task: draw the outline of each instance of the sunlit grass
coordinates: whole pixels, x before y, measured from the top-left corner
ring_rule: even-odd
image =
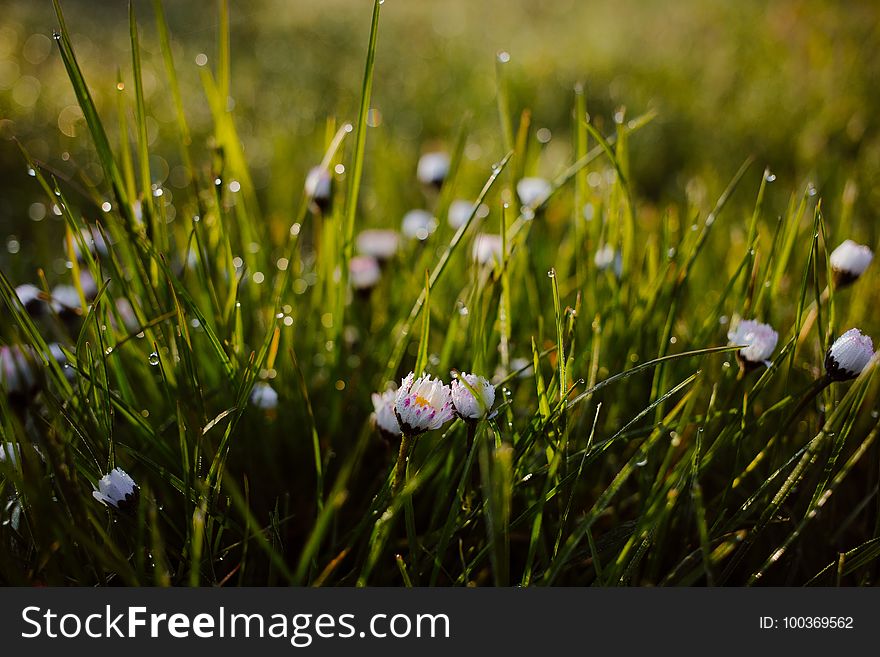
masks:
[[[564,112],[573,116],[565,147],[554,156],[537,146],[550,138],[511,97],[511,87],[523,83],[504,52],[496,58],[495,103],[463,90],[456,129],[420,149],[450,154],[442,185],[425,181],[386,144],[371,142],[383,17],[395,4],[374,2],[365,58],[347,63],[361,75],[360,101],[350,118],[321,117],[323,144],[303,146],[328,189],[288,166],[270,190],[256,184],[236,117],[227,2],[219,4],[216,67],[199,64],[200,86],[182,84],[173,33],[157,1],[153,14],[175,136],[163,135],[162,152],[176,152],[186,183],[172,188],[156,178],[143,85],[142,44],[154,26],[133,10],[127,28],[132,58],[111,81],[86,76],[59,4],[54,45],[67,73],[102,175],[64,179],[21,144],[20,152],[34,188],[65,222],[65,242],[36,256],[39,313],[22,305],[8,272],[0,276],[0,292],[9,315],[2,336],[24,361],[4,360],[2,419],[0,578],[7,584],[254,585],[694,585],[874,583],[877,565],[877,388],[871,364],[852,383],[826,377],[825,352],[847,328],[875,329],[876,275],[871,267],[844,286],[837,281],[828,254],[841,240],[870,235],[846,198],[823,198],[813,183],[781,181],[746,149],[707,182],[695,178],[659,199],[646,197],[634,169],[661,113],[647,106],[591,117],[584,85],[572,78]],[[399,383],[411,370],[450,382],[462,371],[485,376],[497,386],[494,404],[479,421],[454,419],[439,429],[410,432],[404,442],[373,420],[371,395]],[[402,196],[435,216],[377,264],[378,279],[365,283],[350,270],[362,229],[399,227]],[[745,363],[727,332],[750,317],[772,325],[779,340],[761,362]],[[114,468],[123,468],[140,488],[123,510],[98,503],[91,491]],[[210,140],[194,142],[187,115],[200,102],[211,110]],[[498,133],[481,147],[493,155],[484,166],[464,154],[487,124]],[[99,112],[92,91],[115,83],[115,106]],[[455,227],[446,218],[456,198],[472,203]],[[73,284],[78,302],[59,306],[55,289]],[[483,258],[478,236],[501,236]],[[50,266],[59,257],[70,265],[60,273]]]

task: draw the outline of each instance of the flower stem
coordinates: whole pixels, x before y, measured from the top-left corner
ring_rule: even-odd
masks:
[[[467,464],[469,462],[471,467],[467,487],[467,491],[477,491],[480,483],[480,477],[478,459],[469,458],[474,448],[477,425],[477,421],[466,421],[467,431],[467,449],[466,453],[468,456]]]
[[[407,469],[407,464],[413,440],[413,437],[405,433],[401,437],[401,443],[395,467],[392,483],[392,496],[396,496],[405,482]]]

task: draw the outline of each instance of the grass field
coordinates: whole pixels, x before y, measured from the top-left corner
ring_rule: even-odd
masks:
[[[831,2],[552,2],[349,0],[237,3],[134,2],[131,7],[64,0],[57,4],[14,2],[0,21],[0,231],[6,247],[0,256],[2,411],[0,462],[0,582],[9,585],[458,585],[873,585],[880,574],[880,412],[874,362],[837,377],[853,354],[834,342],[851,328],[879,337],[877,265],[845,267],[829,256],[845,239],[875,248],[880,198],[879,10],[867,3],[841,9]],[[393,393],[411,371],[455,385],[457,412],[484,388],[472,373],[491,381],[494,397],[423,433]],[[445,387],[410,397],[444,416]],[[779,336],[757,345],[744,320],[768,323]],[[431,182],[419,157],[436,151],[446,155]]]

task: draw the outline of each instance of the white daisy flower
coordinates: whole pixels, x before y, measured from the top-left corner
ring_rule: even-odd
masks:
[[[257,382],[253,388],[250,397],[251,404],[260,409],[266,411],[273,411],[277,408],[279,399],[278,393],[268,383],[262,382]]]
[[[373,423],[380,431],[393,437],[401,436],[401,429],[395,411],[395,404],[398,390],[391,388],[382,393],[373,393],[371,397],[374,409],[371,418]]]
[[[742,320],[737,324],[736,328],[728,332],[727,336],[730,345],[746,345],[737,352],[737,357],[743,366],[754,366],[761,363],[766,363],[772,354],[778,342],[778,334],[770,325],[753,320]]]
[[[391,259],[396,254],[399,247],[400,236],[395,230],[368,229],[360,232],[356,238],[356,247],[358,252],[364,255],[371,256],[380,261],[386,261]]]
[[[860,277],[870,264],[873,258],[873,251],[868,247],[847,239],[831,252],[829,259],[833,273],[835,286],[840,287],[850,284]]]
[[[480,264],[486,266],[490,266],[503,261],[503,243],[501,235],[489,234],[477,234],[474,241],[472,251],[472,257]]]
[[[111,472],[105,475],[99,480],[97,489],[93,491],[93,497],[106,506],[122,510],[130,509],[137,503],[139,488],[131,477],[120,468],[114,468]]]
[[[458,416],[466,420],[477,420],[486,416],[492,408],[495,400],[495,387],[485,378],[474,374],[460,373],[456,379],[452,381],[451,388],[452,403]],[[467,386],[460,380],[466,381]],[[475,391],[478,397],[473,396]]]
[[[412,371],[402,382],[395,399],[395,410],[402,432],[411,436],[439,428],[454,417],[454,413],[451,397],[451,389],[441,381],[424,374],[416,379]]]
[[[422,155],[418,162],[417,169],[417,177],[422,184],[438,187],[442,186],[449,172],[450,160],[448,154],[441,152],[429,152]]]
[[[844,380],[856,378],[868,364],[874,355],[873,344],[870,337],[861,333],[858,329],[854,328],[847,331],[836,340],[829,349],[825,358],[825,368],[828,375],[834,380]]]
[[[42,292],[37,286],[28,283],[20,285],[15,288],[15,292],[26,311],[29,315],[36,317],[44,314],[46,310],[46,303],[42,296]]]
[[[364,291],[371,289],[377,285],[381,278],[381,269],[378,261],[375,257],[362,255],[352,257],[349,263],[350,277],[351,285],[355,290]]]
[[[461,199],[457,199],[452,201],[448,209],[447,220],[450,227],[455,230],[459,229],[468,219],[472,211],[474,203]]]
[[[552,188],[550,182],[543,178],[537,177],[524,177],[517,182],[516,188],[517,194],[522,204],[533,208],[537,207],[549,197]]]
[[[332,177],[328,170],[322,167],[313,167],[306,176],[304,189],[306,196],[323,212],[329,207],[332,197]]]
[[[420,209],[414,209],[405,214],[402,221],[402,233],[407,237],[411,239],[425,240],[437,229],[437,221],[430,212]]]
[[[32,393],[36,387],[37,382],[33,362],[32,353],[25,348],[17,345],[9,346],[0,346],[0,378],[7,394],[15,398],[23,398]]]

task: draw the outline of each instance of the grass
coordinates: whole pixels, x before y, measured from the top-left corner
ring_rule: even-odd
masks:
[[[299,159],[334,173],[332,203],[320,212],[302,190],[308,168],[280,165],[270,188],[254,180],[255,159],[234,106],[229,6],[218,3],[215,68],[200,65],[198,90],[179,58],[175,31],[157,0],[148,14],[133,6],[127,28],[132,63],[107,80],[86,76],[59,2],[55,46],[83,118],[100,175],[84,170],[65,176],[20,141],[28,182],[64,223],[65,242],[38,252],[34,279],[48,296],[56,283],[79,286],[75,313],[30,315],[13,290],[22,280],[3,268],[0,291],[9,318],[2,330],[4,344],[26,346],[36,385],[23,397],[10,388],[0,402],[3,440],[17,456],[0,464],[0,582],[23,585],[617,585],[874,584],[880,555],[877,383],[871,365],[855,381],[820,386],[825,349],[848,327],[876,332],[877,275],[872,267],[850,287],[832,290],[828,252],[843,239],[872,236],[870,224],[854,214],[851,186],[812,184],[798,162],[785,184],[746,148],[704,177],[647,194],[643,163],[664,114],[649,106],[587,114],[590,96],[573,78],[559,114],[572,117],[545,150],[534,113],[520,106],[524,72],[497,58],[494,98],[463,89],[457,124],[443,137],[452,165],[441,190],[419,188],[414,157],[404,158],[373,129],[376,97],[391,93],[381,80],[383,23],[397,4],[374,2],[371,20],[359,26],[366,40],[361,72],[352,123],[321,116],[319,143],[297,149]],[[459,420],[415,438],[404,484],[391,494],[398,445],[374,427],[370,396],[413,370],[451,381],[451,371],[480,373],[497,383],[495,414],[474,425]],[[438,229],[423,242],[405,239],[371,291],[352,291],[348,274],[357,233],[366,227],[397,227],[397,209],[414,197],[439,217]],[[771,322],[781,337],[767,367],[741,372],[726,332],[741,317]],[[126,511],[105,508],[90,493],[112,467],[123,467],[141,487],[138,503]],[[169,128],[152,140],[144,77],[164,74]],[[523,207],[515,194],[518,180],[544,170],[553,184],[550,196]],[[502,233],[502,257],[491,266],[475,261],[471,248],[478,233]],[[446,210],[456,197],[475,201],[466,222],[455,230],[446,224]],[[156,171],[159,150],[184,170],[183,184],[170,186]],[[187,113],[205,103],[212,119],[206,138],[197,138]],[[268,384],[279,396],[277,407],[261,408],[251,396]],[[81,231],[96,229],[110,248],[90,251]],[[600,267],[593,256],[609,245],[618,263]],[[490,127],[483,160],[466,155]],[[53,359],[48,343],[62,343],[68,365]],[[97,281],[94,294],[83,288],[82,271]],[[112,104],[95,90],[113,88]]]

